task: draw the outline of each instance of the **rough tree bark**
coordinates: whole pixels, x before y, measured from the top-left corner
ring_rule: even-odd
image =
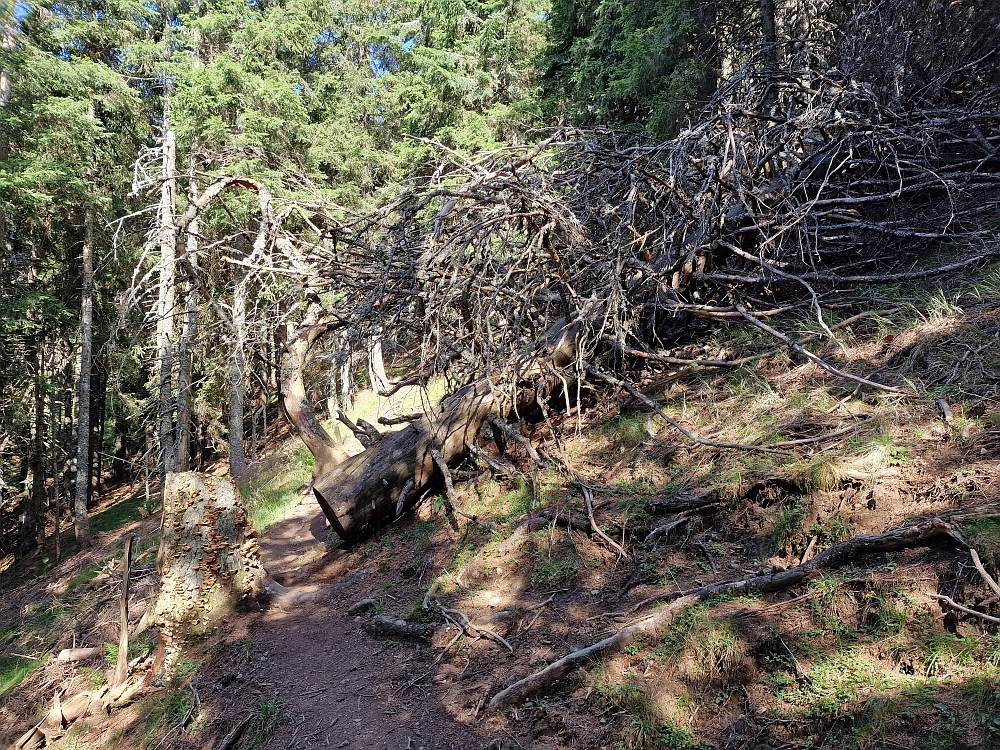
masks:
[[[497,390],[485,379],[473,382],[451,396],[436,414],[426,415],[399,431],[387,435],[363,452],[315,475],[314,494],[335,532],[348,543],[364,538],[397,517],[397,505],[400,513],[413,506],[425,490],[443,479],[431,453],[436,449],[449,464],[464,457],[486,419],[493,414],[506,417],[512,412],[522,412],[534,407],[536,398],[535,383],[539,378],[558,380],[553,371],[570,363],[576,354],[577,326],[558,323],[549,332],[534,354],[526,357],[518,369],[520,381],[530,384],[513,395]],[[400,493],[412,481],[403,503],[399,505]]]
[[[184,313],[178,349],[176,456],[178,471],[188,471],[191,467],[192,399],[193,395],[192,370],[192,349],[197,334],[198,318],[197,291],[195,282],[189,273],[184,286]],[[199,219],[195,217],[188,226],[186,238],[185,260],[190,270],[197,273],[198,265],[197,251],[198,245]],[[189,164],[189,183],[188,195],[189,203],[195,203],[198,198],[198,186],[195,177],[195,165],[193,154]]]
[[[165,481],[163,501],[163,533],[157,560],[162,578],[161,590],[156,603],[154,621],[161,632],[153,669],[160,679],[170,678],[188,636],[209,630],[234,602],[262,593],[264,572],[260,562],[260,550],[254,534],[249,525],[242,498],[236,486],[229,479],[190,472],[168,474]]]
[[[241,282],[234,288],[233,315],[233,332],[234,338],[229,379],[230,390],[228,436],[230,473],[236,480],[243,477],[249,472],[244,447],[244,374],[246,367],[245,355],[246,321],[246,291],[245,282]]]
[[[157,237],[160,256],[156,338],[156,358],[158,389],[157,437],[159,442],[160,468],[166,473],[174,470],[176,462],[176,447],[174,443],[173,411],[174,405],[173,378],[175,335],[174,318],[175,314],[176,250],[177,229],[175,224],[176,158],[175,134],[170,121],[169,94],[164,104],[162,156],[163,174],[158,215],[159,227]]]
[[[76,537],[81,547],[89,546],[91,539],[88,512],[90,473],[91,419],[91,383],[93,328],[93,246],[94,210],[92,206],[86,206],[84,218],[84,239],[82,255],[83,270],[80,333],[80,351],[78,371],[77,457],[77,470],[74,503],[74,523]]]

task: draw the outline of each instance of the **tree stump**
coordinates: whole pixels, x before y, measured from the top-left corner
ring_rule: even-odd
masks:
[[[161,576],[161,589],[156,605],[154,621],[159,630],[159,641],[154,668],[158,681],[171,678],[189,637],[208,632],[236,602],[262,593],[264,573],[260,560],[260,550],[254,533],[249,525],[242,497],[234,483],[224,478],[190,472],[167,473],[164,485],[163,504],[163,531],[158,559]]]

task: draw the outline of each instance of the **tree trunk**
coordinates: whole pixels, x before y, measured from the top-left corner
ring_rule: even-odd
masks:
[[[90,507],[94,507],[94,494],[100,492],[101,486],[101,452],[104,447],[104,409],[107,404],[107,388],[108,374],[104,367],[104,363],[98,357],[93,360],[94,367],[91,371],[90,384],[90,494],[87,500]]]
[[[76,537],[81,547],[89,546],[91,539],[89,523],[88,504],[90,477],[91,419],[91,385],[93,326],[93,246],[94,210],[92,206],[85,208],[84,225],[82,296],[80,330],[77,398],[78,402],[77,427],[77,465],[76,488],[74,499],[74,525]]]
[[[45,376],[43,352],[44,332],[39,331],[34,344],[34,358],[35,372],[33,394],[33,412],[28,486],[29,490],[23,518],[23,541],[28,544],[40,543],[44,533],[42,518],[46,502],[44,471],[46,451],[45,392]]]
[[[173,379],[175,335],[176,231],[174,216],[175,207],[176,159],[175,134],[171,126],[168,94],[164,105],[163,164],[163,175],[160,194],[158,244],[160,254],[159,265],[159,287],[157,307],[156,360],[158,367],[158,387],[157,436],[159,443],[159,463],[163,473],[172,472],[176,464],[176,450],[173,421],[174,399]]]
[[[577,325],[556,324],[549,332],[536,354],[527,358],[519,368],[520,380],[532,384],[511,398],[508,394],[497,393],[486,378],[461,388],[445,402],[438,414],[423,417],[397,432],[390,433],[362,453],[347,459],[333,469],[314,475],[314,494],[336,533],[349,544],[364,538],[397,517],[396,508],[403,488],[412,480],[412,489],[408,492],[401,511],[413,506],[425,490],[442,481],[443,477],[430,452],[436,449],[449,464],[465,458],[469,444],[475,441],[484,421],[491,415],[508,416],[511,412],[522,413],[535,407],[535,381],[545,379],[549,388],[556,381],[561,383],[551,370],[570,364],[576,353]]]
[[[157,561],[162,578],[161,588],[155,607],[154,621],[161,631],[153,669],[160,680],[171,677],[188,638],[211,629],[234,603],[261,593],[264,574],[260,561],[260,550],[246,514],[242,498],[236,486],[229,479],[190,472],[168,474],[165,478],[163,500],[163,533]]]
[[[191,457],[192,412],[191,407],[193,394],[192,369],[192,348],[196,339],[198,322],[197,291],[194,281],[190,278],[185,281],[184,313],[178,358],[177,403],[177,471],[186,471],[190,469]],[[188,264],[196,270],[198,266],[197,258],[199,221],[196,216],[189,225],[186,240],[185,258]],[[198,187],[194,173],[194,160],[193,155],[189,168],[189,203],[194,203],[198,197]]]
[[[766,111],[772,106],[777,99],[775,85],[775,80],[778,70],[778,50],[775,17],[775,0],[760,0],[762,31],[764,74],[769,84],[765,90],[765,97],[761,104],[762,108]]]
[[[320,424],[306,395],[303,377],[303,372],[310,345],[327,330],[325,325],[312,317],[297,331],[289,323],[284,330],[285,341],[280,360],[280,387],[282,407],[290,422],[315,459],[313,476],[317,477],[330,471],[346,459],[347,455]]]
[[[246,291],[245,284],[241,282],[234,290],[233,313],[233,328],[234,344],[230,370],[229,431],[228,437],[230,473],[234,478],[239,479],[246,475],[248,470],[244,447],[244,374],[246,366],[244,349],[245,343],[246,311]]]

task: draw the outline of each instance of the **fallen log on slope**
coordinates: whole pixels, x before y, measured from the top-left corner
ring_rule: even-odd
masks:
[[[532,409],[536,400],[535,381],[544,378],[552,389],[563,381],[554,371],[571,363],[576,354],[577,324],[561,322],[551,328],[541,344],[517,369],[519,380],[527,385],[508,392],[497,388],[485,378],[466,385],[446,400],[438,412],[424,416],[397,432],[387,434],[363,452],[348,459],[314,479],[313,490],[317,500],[333,529],[345,542],[352,543],[368,536],[416,504],[425,491],[444,481],[432,453],[437,450],[446,463],[452,464],[468,455],[468,445],[474,442],[487,417],[498,416],[503,418]]]
[[[713,584],[686,591],[671,593],[645,600],[640,605],[670,598],[670,603],[652,615],[623,628],[608,638],[567,655],[547,667],[520,680],[496,694],[488,703],[488,709],[494,711],[518,703],[552,685],[581,664],[620,650],[644,634],[658,633],[676,619],[683,610],[697,603],[716,596],[779,591],[810,579],[821,570],[846,563],[861,556],[919,546],[939,536],[948,535],[965,545],[951,526],[940,519],[935,518],[912,526],[895,529],[880,535],[859,535],[835,545],[802,564],[781,572],[736,581]]]

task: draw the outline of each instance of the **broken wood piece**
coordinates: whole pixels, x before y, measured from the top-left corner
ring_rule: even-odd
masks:
[[[431,629],[430,625],[423,624],[409,623],[401,619],[395,619],[379,614],[364,626],[371,632],[377,635],[399,638],[421,640],[427,638]]]
[[[466,444],[470,453],[480,459],[496,474],[504,476],[511,476],[518,472],[512,467],[506,467],[491,457],[484,451],[471,442]]]
[[[129,609],[128,601],[132,562],[132,551],[135,535],[129,534],[127,541],[122,565],[123,585],[120,600],[120,632],[119,647],[116,666],[110,682],[111,686],[115,687],[123,685],[128,675],[129,627],[128,623]]]
[[[985,569],[976,550],[971,548],[970,547],[969,551],[974,564],[977,570],[981,575],[996,595],[1000,596],[1000,585]]]
[[[652,530],[643,541],[644,544],[649,544],[660,536],[663,536],[666,540],[669,536],[669,533],[674,529],[689,522],[690,518],[685,516],[674,520],[669,523],[660,526]]]
[[[394,417],[382,416],[377,419],[378,423],[385,426],[392,426],[400,424],[406,424],[410,422],[415,421],[423,417],[424,413],[414,413],[410,414],[404,414]]]
[[[710,598],[727,595],[780,591],[810,579],[826,568],[850,562],[861,556],[915,547],[941,536],[951,536],[952,526],[938,518],[910,526],[898,528],[880,535],[859,535],[827,549],[805,563],[781,572],[741,580],[708,585],[682,592],[670,592],[643,600],[633,607],[630,613],[652,602],[670,599],[670,603],[653,614],[623,628],[608,638],[572,653],[501,691],[489,703],[490,710],[497,710],[521,701],[549,686],[580,665],[624,648],[642,634],[651,634],[668,625],[687,607]],[[991,618],[971,610],[974,615]]]
[[[446,493],[446,498],[451,509],[455,513],[469,520],[492,533],[495,533],[496,528],[493,524],[481,521],[475,515],[466,513],[459,506],[450,471],[445,460],[440,452],[435,449],[431,449],[431,455],[442,474],[444,478]]]
[[[972,615],[992,623],[996,623],[1000,624],[1000,619],[964,606],[959,604],[949,597],[944,595],[936,594],[930,594],[931,597],[943,602],[956,609],[967,614]]]
[[[87,648],[69,648],[61,650],[57,656],[57,661],[71,662],[78,661],[82,661],[100,656],[103,652],[103,647],[89,647]]]
[[[357,602],[348,608],[346,612],[347,615],[354,615],[359,614],[368,610],[376,608],[379,604],[378,600],[371,598],[366,598]]]
[[[577,479],[574,483],[581,489],[585,502],[588,517],[592,531],[614,548],[623,557],[628,557],[628,554],[624,547],[609,536],[601,529],[594,518],[593,503],[593,492],[591,488],[581,480]]]
[[[953,420],[953,415],[948,402],[943,398],[937,399],[937,403],[942,415],[943,421],[950,424]]]
[[[523,435],[504,420],[496,415],[491,415],[486,419],[490,425],[496,428],[507,437],[522,445],[533,462],[538,466],[544,468],[545,464],[528,438]]]
[[[406,482],[399,494],[395,511],[397,516],[400,515],[403,509],[409,492],[413,489],[414,483],[413,479],[409,478]]]
[[[528,676],[496,694],[488,703],[489,710],[495,711],[522,701],[561,679],[565,675],[580,665],[600,658],[610,653],[619,651],[638,639],[642,635],[654,635],[673,621],[679,613],[697,602],[697,597],[690,596],[676,600],[653,615],[631,626],[622,629],[610,637],[583,649],[568,654],[540,671]]]

